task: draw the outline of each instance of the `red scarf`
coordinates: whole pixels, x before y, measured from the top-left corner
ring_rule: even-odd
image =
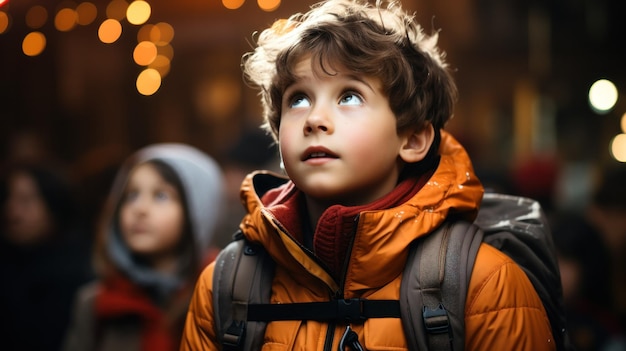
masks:
[[[96,298],[95,305],[95,311],[97,320],[104,320],[131,315],[139,317],[142,323],[141,346],[141,351],[170,351],[177,350],[176,340],[165,316],[164,312],[151,301],[145,292],[125,278],[120,276],[116,276],[105,281]]]

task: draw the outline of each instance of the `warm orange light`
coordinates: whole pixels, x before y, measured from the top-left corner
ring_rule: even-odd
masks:
[[[65,32],[69,31],[73,29],[77,23],[77,14],[75,10],[68,8],[63,8],[56,13],[55,20],[55,27],[60,31]]]
[[[157,55],[157,48],[155,44],[151,42],[147,41],[142,42],[138,43],[134,50],[133,55],[134,62],[142,66],[146,66],[153,62]]]
[[[96,19],[97,15],[97,7],[93,3],[87,2],[83,2],[77,6],[76,10],[77,16],[77,23],[81,25],[88,25],[92,23]]]
[[[260,9],[267,12],[271,12],[276,10],[280,5],[281,4],[281,0],[257,0],[257,3]]]
[[[154,26],[153,24],[143,24],[139,29],[137,33],[137,42],[147,41],[151,41],[151,31]]]
[[[113,0],[106,6],[106,12],[107,18],[114,19],[119,21],[123,20],[126,16],[126,12],[128,7],[128,3],[123,0]]]
[[[136,25],[140,25],[146,22],[150,17],[151,13],[151,9],[150,5],[146,2],[142,0],[136,0],[131,3],[128,7],[126,12],[126,16],[129,22],[130,23]]]
[[[10,23],[10,18],[8,14],[2,11],[0,11],[0,34],[4,33],[9,27]]]
[[[160,88],[161,82],[161,77],[157,70],[149,68],[147,68],[138,75],[136,82],[136,86],[139,93],[143,95],[153,95]]]
[[[232,10],[237,9],[243,5],[245,1],[246,0],[222,0],[222,3],[225,8],[230,9]]]
[[[163,22],[158,23],[151,29],[150,34],[151,41],[158,45],[165,45],[171,42],[174,36],[174,29],[170,24]]]
[[[27,34],[24,39],[22,43],[22,49],[24,54],[28,56],[36,56],[42,53],[46,46],[46,37],[40,32],[32,32]]]
[[[611,140],[610,147],[610,152],[614,159],[620,162],[626,162],[626,134],[619,134]]]
[[[148,67],[154,69],[158,71],[161,77],[164,77],[169,73],[171,65],[170,63],[170,59],[162,55],[158,55],[155,59]]]
[[[168,60],[172,60],[174,55],[174,50],[172,46],[168,44],[167,45],[157,46],[158,54],[168,58]]]
[[[48,18],[48,12],[44,6],[37,5],[30,8],[27,12],[25,16],[25,21],[27,26],[32,29],[38,29],[42,27],[46,22]]]
[[[118,40],[121,35],[122,31],[122,27],[119,21],[112,19],[106,19],[100,26],[98,32],[98,36],[101,41],[108,44],[112,43]]]

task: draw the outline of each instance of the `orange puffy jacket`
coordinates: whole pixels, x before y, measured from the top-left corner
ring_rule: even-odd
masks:
[[[359,215],[349,257],[349,266],[340,284],[284,228],[261,201],[262,192],[255,189],[266,188],[269,175],[265,173],[254,173],[246,178],[242,186],[242,200],[248,211],[241,224],[241,229],[249,240],[262,243],[277,264],[271,295],[271,303],[284,303],[326,301],[338,295],[344,298],[398,299],[402,273],[411,242],[438,227],[450,213],[464,214],[471,219],[477,211],[483,191],[464,148],[448,134],[442,131],[441,158],[438,168],[425,185],[409,200],[399,206],[384,210],[363,211]],[[523,271],[508,257],[484,243],[479,250],[469,286],[465,311],[466,333],[466,350],[524,350],[531,351],[554,350],[549,320],[538,296]],[[346,324],[331,325],[315,321],[276,321],[268,323],[262,350],[337,350],[340,338],[347,328]],[[188,313],[181,350],[220,350],[213,324],[212,287],[213,265],[209,265],[199,279]],[[367,350],[408,350],[400,318],[371,318],[360,324],[349,325],[358,335],[359,343]]]

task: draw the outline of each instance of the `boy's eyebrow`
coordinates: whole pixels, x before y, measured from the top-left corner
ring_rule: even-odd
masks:
[[[365,85],[371,90],[375,92],[377,91],[372,85],[365,80],[360,77],[360,76],[353,74],[348,74],[345,76],[349,78],[349,80],[354,80],[361,83]]]
[[[368,87],[371,91],[375,92],[379,91],[373,86],[359,75],[351,73],[348,74],[346,73],[337,72],[338,75],[341,74],[348,80],[352,80],[360,83]],[[305,76],[297,74],[293,74],[293,79],[290,83],[286,85],[284,91],[288,90],[295,85],[301,84],[304,80],[308,79],[306,75]]]

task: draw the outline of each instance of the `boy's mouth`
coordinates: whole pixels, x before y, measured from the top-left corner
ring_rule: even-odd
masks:
[[[313,153],[308,156],[307,159],[315,158],[319,158],[328,157],[328,155],[327,153],[319,152],[315,152],[317,153]]]
[[[338,156],[330,151],[324,148],[318,147],[314,147],[316,148],[311,148],[307,149],[303,155],[302,160],[305,161],[312,159],[323,158],[338,158]]]

